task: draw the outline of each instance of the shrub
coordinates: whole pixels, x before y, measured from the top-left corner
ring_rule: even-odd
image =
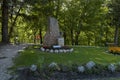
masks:
[[[95,64],[93,61],[89,61],[86,65],[86,66],[88,69],[92,69],[95,65]]]
[[[30,70],[32,71],[36,71],[37,69],[37,65],[33,65],[35,64],[31,65]]]
[[[53,71],[56,70],[60,70],[60,69],[57,63],[53,62],[51,63],[50,63],[48,67],[49,67],[49,69]]]
[[[85,67],[83,66],[78,66],[78,72],[83,73],[85,71]]]
[[[115,72],[116,68],[117,67],[113,64],[109,64],[111,65],[108,65],[108,70],[112,71],[110,72]]]

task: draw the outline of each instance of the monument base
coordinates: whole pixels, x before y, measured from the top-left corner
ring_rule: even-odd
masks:
[[[41,47],[41,51],[45,52],[56,53],[68,53],[73,52],[73,48],[71,48],[67,46],[63,46],[55,45],[56,46],[48,47]]]

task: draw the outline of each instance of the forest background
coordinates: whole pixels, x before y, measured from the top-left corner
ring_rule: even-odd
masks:
[[[63,36],[65,40],[65,44],[68,45],[78,45],[97,46],[106,46],[107,43],[114,43],[119,46],[120,42],[120,34],[119,36],[120,30],[119,31],[120,25],[120,0],[0,0],[0,41],[3,43],[14,43],[16,38],[18,39],[20,43],[38,43],[42,44],[43,40],[48,24],[48,17],[50,16],[54,17],[58,20],[61,33],[62,32],[63,32]]]

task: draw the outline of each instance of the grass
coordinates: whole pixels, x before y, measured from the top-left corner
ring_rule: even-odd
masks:
[[[34,47],[29,47],[29,48],[22,52],[20,54],[14,61],[15,64],[14,67],[27,66],[29,66],[33,64],[41,65],[44,64],[50,64],[51,62],[55,62],[59,64],[69,65],[73,64],[77,64],[79,65],[87,63],[89,61],[93,61],[99,64],[103,64],[104,65],[112,63],[118,63],[120,60],[120,56],[118,55],[119,56],[115,56],[111,54],[106,53],[107,49],[108,48],[102,47],[79,47],[81,46],[75,47],[74,45],[73,49],[74,47],[74,52],[70,53],[62,53],[58,54],[52,53],[42,52],[38,49],[32,48]]]
[[[120,55],[116,55],[110,54],[106,52],[109,49],[105,47],[87,47],[77,46],[73,46],[74,50],[72,53],[59,53],[61,54],[53,53],[49,53],[40,51],[40,49],[38,49],[38,46],[31,46],[26,49],[25,50],[25,51],[19,53],[19,56],[14,59],[14,63],[15,63],[13,67],[11,68],[16,69],[18,67],[25,66],[29,66],[33,64],[35,64],[39,66],[43,65],[44,64],[50,64],[51,62],[55,62],[59,64],[63,64],[69,66],[71,66],[71,64],[76,64],[81,65],[87,63],[89,61],[93,61],[97,63],[98,64],[106,65],[112,63],[116,63],[120,62]],[[116,77],[112,77],[108,78],[99,78],[95,80],[120,80],[120,78],[118,77],[114,78]],[[82,79],[85,80],[90,80],[88,79]]]

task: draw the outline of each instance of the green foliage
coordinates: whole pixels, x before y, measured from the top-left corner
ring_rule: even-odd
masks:
[[[76,44],[76,45],[80,44],[79,42],[79,38],[82,31],[84,31],[86,33],[90,31],[93,35],[95,31],[96,32],[98,32],[94,34],[99,34],[96,36],[100,36],[101,34],[99,33],[103,31],[100,31],[102,27],[102,29],[104,29],[103,25],[104,26],[106,22],[105,21],[105,17],[104,17],[107,13],[108,11],[106,6],[101,6],[104,4],[105,4],[103,0],[93,0],[89,1],[83,0],[77,1],[79,0],[75,1],[77,0],[71,0],[71,1],[64,3],[64,7],[63,9],[64,13],[64,17],[62,18],[64,22],[64,24],[62,21],[62,29],[65,33],[66,30],[70,32],[67,34],[66,32],[67,37],[69,35],[71,36],[66,38],[69,38],[68,42],[72,41],[71,42],[72,44]],[[93,39],[97,38],[96,37],[88,36],[91,37]],[[95,44],[96,43],[92,44],[95,45]],[[89,43],[89,40],[88,41]]]
[[[105,65],[101,64],[103,65],[99,64],[96,64],[92,69],[88,69],[86,68],[84,73],[87,74],[94,74],[99,75],[97,74],[104,76],[106,72],[108,69],[107,70],[107,65],[103,64]]]
[[[17,18],[16,23],[14,26],[11,39],[11,42],[14,42],[14,38],[16,34],[19,36],[19,39],[21,43],[26,42],[33,43],[37,42],[35,39],[36,34],[37,35],[41,35],[41,38],[42,39],[37,41],[43,43],[41,42],[43,41],[42,38],[43,38],[47,28],[48,24],[47,20],[49,16],[55,17],[59,22],[60,28],[60,32],[61,30],[64,34],[63,35],[65,40],[65,44],[80,45],[94,45],[105,46],[105,43],[108,42],[112,42],[114,41],[113,37],[114,37],[113,33],[114,31],[114,27],[111,26],[111,22],[116,22],[113,24],[119,24],[119,19],[118,21],[119,16],[119,12],[118,14],[117,11],[118,9],[119,0],[109,0],[111,1],[105,0],[23,0],[25,1],[21,4],[20,0],[14,1],[16,0],[12,0],[13,2],[14,3],[9,3],[15,6],[8,11],[10,11],[9,18],[9,25],[10,27],[15,18],[17,10],[18,10],[20,5],[22,5],[19,13],[19,17]],[[113,20],[113,16],[117,17],[112,21]],[[118,1],[117,3],[117,5],[115,1]],[[108,6],[110,3],[110,7]],[[15,14],[10,14],[13,13]],[[114,14],[116,15],[111,15]],[[0,14],[1,16],[1,12]]]
[[[119,19],[120,15],[120,9],[119,11],[120,5],[120,1],[118,0],[111,0],[111,3],[110,1],[108,8],[109,6],[109,12],[111,20],[111,24],[114,28],[115,26],[115,30],[114,43],[117,44],[118,44],[119,40],[119,30],[120,22],[119,24],[120,18]]]
[[[120,1],[118,0],[111,0],[111,3],[109,5],[109,11],[112,17],[112,24],[116,26],[119,26],[120,24],[119,23],[120,19],[119,18],[120,12],[119,7],[120,9]]]

